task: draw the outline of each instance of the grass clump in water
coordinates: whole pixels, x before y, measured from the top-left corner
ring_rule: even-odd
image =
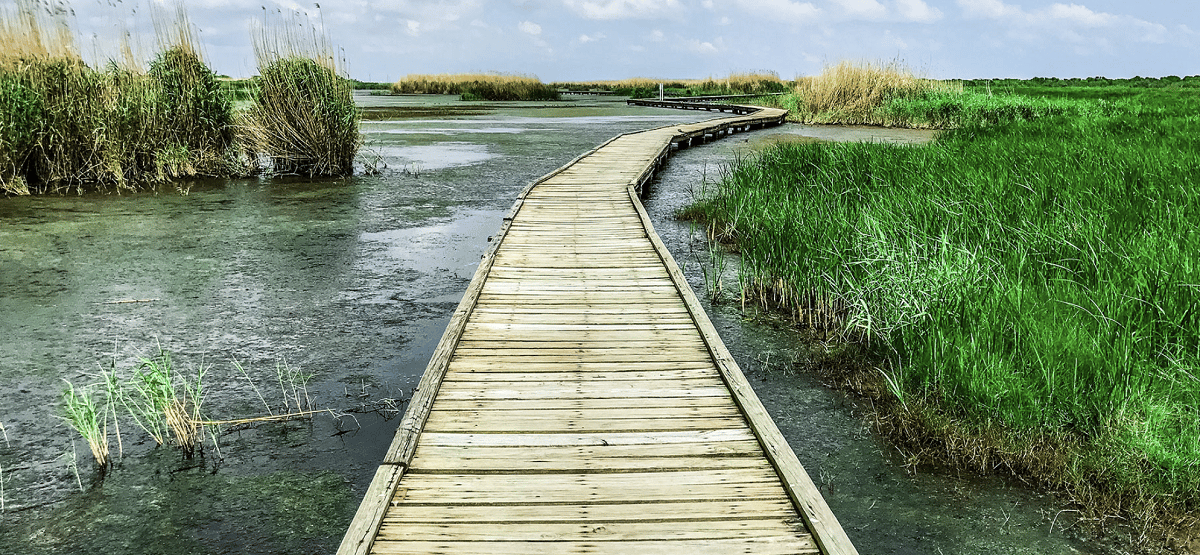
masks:
[[[359,131],[359,112],[353,101],[352,83],[341,74],[328,38],[317,33],[311,25],[295,14],[291,19],[259,27],[255,37],[255,53],[260,73],[254,95],[255,103],[248,116],[252,144],[271,161],[273,171],[278,174],[316,176],[346,176],[352,174],[354,157],[362,141]],[[311,33],[301,32],[297,29],[310,29]]]
[[[76,430],[87,443],[97,466],[103,470],[110,464],[107,400],[98,401],[97,385],[91,384],[77,388],[68,382],[62,396],[62,417],[72,429]]]
[[[192,458],[203,439],[202,428],[205,419],[201,413],[204,398],[202,385],[207,368],[200,366],[195,372],[194,380],[175,371],[170,352],[160,349],[157,355],[142,359],[133,375],[121,388],[122,403],[135,423],[154,439],[157,445],[165,444],[169,437],[187,458]]]
[[[204,411],[210,366],[202,365],[183,371],[177,368],[171,353],[160,347],[154,355],[141,357],[129,372],[118,372],[115,361],[111,369],[101,371],[94,383],[78,386],[68,382],[63,394],[62,417],[87,442],[100,469],[105,470],[111,462],[109,427],[123,451],[120,421],[126,418],[152,438],[157,446],[171,444],[178,448],[187,460],[202,452],[207,436],[218,453],[217,435],[221,426],[242,426],[310,418],[319,413],[342,416],[329,409],[315,409],[307,387],[313,375],[284,362],[277,364],[273,381],[278,385],[282,401],[278,410],[268,403],[261,390],[241,365],[234,361],[234,366],[246,380],[269,414],[264,416],[219,420],[211,420]]]
[[[1196,520],[1200,502],[1200,269],[1192,260],[1200,248],[1199,143],[1195,99],[1173,91],[1113,90],[1106,100],[1050,98],[1033,88],[1024,91],[1030,104],[1061,107],[1034,117],[965,122],[926,147],[875,144],[788,144],[771,148],[732,167],[714,194],[690,207],[689,215],[705,220],[713,235],[736,243],[747,272],[745,296],[792,311],[797,321],[853,348],[855,372],[875,379],[870,388],[902,400],[889,415],[903,422],[890,428],[905,445],[932,458],[946,457],[977,469],[1008,468],[1064,491],[1096,514],[1121,514],[1144,527]]]

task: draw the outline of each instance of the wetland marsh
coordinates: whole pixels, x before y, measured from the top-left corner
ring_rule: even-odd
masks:
[[[365,113],[363,157],[380,156],[379,173],[340,180],[253,179],[188,182],[185,195],[172,191],[7,198],[0,202],[0,314],[6,354],[0,361],[0,417],[7,438],[0,446],[5,501],[0,547],[2,553],[332,553],[394,433],[393,429],[476,265],[515,196],[526,184],[618,133],[693,119],[692,113],[626,107],[622,101],[588,100],[559,103],[461,103],[455,97],[355,96]],[[852,400],[791,367],[806,358],[806,344],[765,318],[748,318],[728,302],[709,311],[752,382],[861,551],[885,553],[1023,553],[1106,552],[1074,537],[1079,529],[1055,501],[999,480],[912,470],[872,433]],[[160,346],[171,351],[179,368],[208,367],[206,408],[213,418],[253,416],[263,411],[257,395],[231,363],[238,360],[255,383],[270,384],[281,361],[312,375],[307,385],[315,407],[336,409],[341,415],[223,430],[219,445],[190,460],[127,431],[123,455],[103,477],[92,470],[84,443],[56,417],[63,381],[86,382],[108,363],[125,369]],[[696,288],[701,288],[707,241],[672,215],[717,168],[771,135],[913,142],[929,140],[930,132],[785,126],[678,152],[653,185],[647,208]],[[264,386],[261,393],[274,403],[280,392]]]

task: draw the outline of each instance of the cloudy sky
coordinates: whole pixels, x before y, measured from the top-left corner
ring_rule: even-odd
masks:
[[[344,50],[350,75],[363,80],[390,81],[411,73],[448,73],[494,71],[536,74],[544,81],[632,78],[697,78],[768,69],[786,79],[819,73],[823,66],[843,60],[901,61],[918,72],[934,78],[1152,76],[1200,74],[1200,10],[1193,0],[730,0],[324,0],[315,3],[286,0],[186,0],[187,9],[216,72],[238,76],[256,74],[250,43],[251,21],[282,9],[304,11],[317,26],[323,25],[334,44]],[[85,37],[111,35],[117,27],[130,27],[134,36],[154,35],[143,6],[132,0],[76,0],[70,3],[78,32]]]

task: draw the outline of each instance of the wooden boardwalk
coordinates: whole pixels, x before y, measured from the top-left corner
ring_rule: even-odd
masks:
[[[392,443],[341,546],[338,554],[655,553],[852,554],[856,551],[728,353],[648,219],[637,191],[676,144],[783,121],[783,110],[763,110],[752,114],[621,135],[534,183],[519,196],[447,328]]]

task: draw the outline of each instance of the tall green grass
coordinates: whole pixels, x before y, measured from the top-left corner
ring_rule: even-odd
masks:
[[[99,69],[88,65],[79,57],[69,25],[62,11],[47,12],[37,1],[18,2],[18,11],[4,13],[0,33],[0,142],[0,188],[10,194],[57,191],[95,186],[131,189],[180,177],[227,174],[235,154],[231,103],[198,52],[188,20],[181,7],[173,16],[160,11],[160,52],[144,71],[135,60],[111,61]]]
[[[959,119],[930,146],[911,147],[876,144],[790,144],[777,146],[734,164],[712,195],[689,208],[689,215],[706,220],[714,236],[737,243],[749,275],[746,296],[789,309],[801,323],[829,331],[866,354],[860,361],[912,408],[924,439],[978,466],[1007,465],[1059,486],[1096,510],[1119,509],[1146,521],[1160,515],[1183,515],[1200,508],[1200,336],[1200,192],[1200,102],[1187,94],[1124,92],[1114,100],[1024,99],[991,112],[1016,114],[989,119]],[[1052,106],[1053,110],[1025,114],[1025,106]],[[967,115],[970,106],[952,108]]]
[[[255,32],[255,53],[260,73],[254,95],[255,103],[248,116],[253,145],[271,161],[274,173],[311,176],[346,176],[352,174],[354,157],[361,142],[358,108],[354,105],[352,82],[342,74],[333,48],[328,39],[304,18],[294,13],[291,18],[265,23]]]

